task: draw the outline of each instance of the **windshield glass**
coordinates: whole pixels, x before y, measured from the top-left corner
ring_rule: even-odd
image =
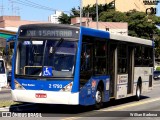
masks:
[[[4,74],[5,72],[4,61],[2,60],[0,60],[0,74]]]
[[[63,39],[55,40],[37,40],[33,39],[35,40],[19,40],[17,49],[16,62],[16,66],[15,71],[16,69],[16,75],[38,76],[53,77],[72,77],[74,72],[75,56],[76,54],[77,42],[73,41],[68,41]]]

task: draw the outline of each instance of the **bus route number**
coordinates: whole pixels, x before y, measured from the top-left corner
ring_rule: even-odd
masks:
[[[62,88],[62,84],[49,84],[49,88]]]

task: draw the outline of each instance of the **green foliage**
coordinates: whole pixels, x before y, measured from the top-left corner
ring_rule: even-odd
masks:
[[[160,56],[160,31],[156,26],[158,23],[160,26],[160,17],[158,17],[154,15],[146,15],[146,13],[144,12],[139,12],[135,10],[133,10],[124,13],[117,11],[114,10],[112,4],[110,3],[111,4],[100,5],[98,6],[99,10],[98,9],[99,15],[99,21],[108,22],[127,22],[128,24],[128,34],[131,36],[133,36],[148,39],[153,39],[155,42],[155,51],[156,57]],[[77,8],[79,9],[73,8],[72,7],[71,13],[70,15],[64,14],[59,18],[59,21],[63,24],[70,24],[70,21],[72,17],[79,17],[80,15],[80,7]],[[81,16],[86,17],[92,17],[93,20],[96,20],[96,4],[92,6],[89,5],[83,8],[82,13],[84,14]]]
[[[59,18],[58,17],[60,23],[63,24],[70,24],[71,22],[71,18],[75,17],[79,17],[80,15],[80,8],[79,6],[77,10],[75,7],[71,9],[71,11],[70,15],[66,14],[63,13]],[[94,6],[87,5],[89,6],[83,7],[82,12],[82,16],[85,17],[92,17],[93,20],[96,20],[96,4],[92,5]],[[103,5],[101,4],[99,5],[98,6],[98,10],[99,14],[103,12],[103,11],[107,11],[114,8],[112,6],[111,4],[107,4]]]
[[[108,22],[123,22],[126,18],[125,14],[121,12],[116,12],[113,10],[111,10],[107,12],[101,12],[99,16],[99,20],[101,21]]]
[[[78,7],[78,11],[75,7],[71,9],[71,13],[70,17],[79,17],[80,15],[80,7]]]
[[[66,14],[62,13],[62,14],[58,19],[61,24],[71,24],[71,17]]]
[[[86,17],[92,17],[93,20],[96,20],[96,4],[92,5],[94,6],[87,5],[89,6],[83,7],[83,11],[82,9],[83,13],[83,16]],[[114,8],[113,7],[111,4],[103,4],[105,5],[100,4],[99,6],[98,4],[98,12],[99,14],[105,11],[108,11]]]
[[[156,57],[160,56],[160,30],[155,26],[158,24],[160,24],[160,17],[158,17],[154,15],[147,15],[143,12],[139,12],[134,10],[124,13],[123,13],[116,11],[110,10],[112,11],[106,11],[101,13],[99,17],[99,20],[105,22],[127,22],[128,24],[128,35],[132,36],[137,37],[148,39],[154,40],[155,42],[155,55]]]
[[[160,67],[157,67],[156,70],[159,71],[160,71]]]

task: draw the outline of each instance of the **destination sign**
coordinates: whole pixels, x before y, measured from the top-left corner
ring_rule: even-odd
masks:
[[[66,29],[68,30],[64,29],[51,29],[47,30],[49,29],[41,30],[36,30],[24,29],[26,30],[21,30],[20,35],[20,36],[31,37],[49,37],[64,38],[74,38],[78,37],[78,31],[76,30],[70,30]]]

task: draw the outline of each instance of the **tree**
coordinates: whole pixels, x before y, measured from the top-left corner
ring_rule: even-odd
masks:
[[[107,11],[102,12],[99,16],[99,20],[105,22],[122,22],[126,21],[127,17],[125,14],[125,13],[120,12],[112,10],[109,11],[105,12]]]
[[[130,11],[131,12],[127,12],[126,15],[128,18],[126,22],[128,22],[129,35],[132,36],[134,36],[148,39],[152,39],[152,35],[154,34],[157,29],[155,25],[154,19],[153,19],[145,14],[144,12]]]
[[[128,24],[128,35],[142,38],[149,39],[154,39],[155,41],[156,52],[156,56],[159,56],[160,54],[160,30],[155,26],[158,24],[160,24],[160,17],[158,17],[154,15],[146,15],[146,13],[144,12],[139,12],[135,10],[133,10],[124,13],[117,11],[114,10],[112,5],[110,4],[106,4],[104,5],[100,5],[98,6],[99,10],[98,9],[99,15],[99,21],[108,22],[127,22]],[[66,14],[62,14],[62,15],[59,19],[60,22],[64,24],[70,24],[70,21],[72,17],[79,17],[80,15],[80,9],[78,6],[78,9],[74,8],[72,8],[70,16]],[[89,5],[83,8],[83,17],[92,17],[93,21],[97,20],[96,19],[96,4],[92,6]]]
[[[63,13],[59,18],[58,17],[60,23],[63,24],[70,24],[71,22],[71,20],[70,22],[71,18],[78,17],[80,16],[80,8],[79,5],[77,10],[75,7],[71,9],[71,11],[70,15],[66,14]],[[96,20],[96,4],[92,5],[94,6],[87,5],[89,6],[83,7],[82,12],[82,16],[85,17],[92,17],[93,20]],[[98,10],[99,14],[103,12],[104,11],[106,11],[110,9],[113,9],[113,6],[111,4],[107,4],[103,5],[102,4],[98,5],[99,10],[98,8]]]
[[[71,17],[66,14],[62,13],[62,14],[58,19],[61,24],[71,24]]]
[[[155,41],[155,52],[156,56],[159,56],[160,54],[160,30],[155,26],[158,24],[160,24],[160,17],[158,17],[154,15],[147,15],[143,12],[139,12],[135,10],[132,10],[128,12],[124,13],[123,13],[116,11],[111,10],[109,11],[105,11],[100,14],[99,19],[100,21],[107,22],[127,22],[128,24],[128,35],[132,36],[137,37],[148,39],[151,39]]]

